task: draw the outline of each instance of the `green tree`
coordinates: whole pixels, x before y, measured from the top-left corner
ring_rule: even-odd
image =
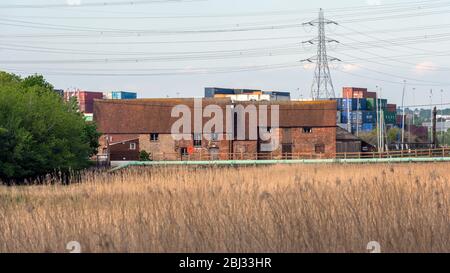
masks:
[[[439,132],[437,133],[438,143],[442,146],[450,146],[450,129],[446,131],[448,132]]]
[[[35,74],[36,75],[32,75],[25,78],[21,81],[21,85],[25,88],[35,88],[39,91],[49,91],[54,89],[53,85],[47,82],[43,76]]]
[[[16,75],[0,72],[0,180],[7,181],[15,181],[19,182],[25,179],[38,177],[48,174],[64,174],[85,168],[89,165],[89,157],[94,154],[98,146],[98,135],[95,124],[86,123],[83,117],[71,103],[65,103],[53,90],[53,86],[45,81],[42,76],[32,76],[22,79]]]
[[[144,150],[142,150],[139,155],[140,161],[150,161],[150,154]]]

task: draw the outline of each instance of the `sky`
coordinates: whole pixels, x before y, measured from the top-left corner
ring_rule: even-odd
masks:
[[[343,86],[365,87],[373,91],[379,90],[382,96],[401,105],[403,91],[405,87],[405,105],[423,105],[433,103],[450,103],[450,1],[438,0],[345,0],[341,1],[325,0],[308,1],[301,0],[151,0],[119,0],[2,0],[0,4],[0,69],[24,76],[36,73],[44,75],[56,88],[64,89],[71,88],[103,92],[122,90],[137,91],[140,97],[201,97],[205,87],[221,87],[289,91],[293,98],[310,98],[315,64],[303,61],[316,55],[316,44],[302,43],[317,37],[317,27],[301,24],[317,19],[319,8],[324,10],[326,18],[339,23],[326,25],[326,34],[330,42],[327,46],[328,55],[340,60],[329,63],[336,96],[340,95]]]

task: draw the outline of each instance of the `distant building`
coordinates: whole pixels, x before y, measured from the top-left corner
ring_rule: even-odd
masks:
[[[139,159],[139,137],[132,137],[132,138],[120,140],[118,142],[117,140],[110,143],[109,144],[109,148],[110,160],[113,161],[138,161]]]
[[[203,110],[209,105],[217,105],[225,112],[231,106],[241,105],[245,107],[254,105],[257,109],[263,105],[269,106],[275,104],[279,106],[279,128],[264,128],[272,131],[280,144],[274,152],[261,152],[262,145],[267,143],[261,140],[252,140],[249,136],[247,129],[243,139],[232,138],[229,134],[236,134],[235,128],[231,133],[226,130],[225,124],[231,120],[233,124],[237,124],[237,112],[232,112],[222,117],[225,128],[215,128],[211,135],[207,138],[205,134],[191,134],[191,140],[175,140],[171,130],[172,125],[179,119],[171,116],[172,109],[176,106],[184,105],[194,112],[194,99],[139,99],[135,101],[119,100],[96,100],[94,104],[94,118],[102,135],[100,139],[100,155],[110,152],[112,158],[119,160],[123,158],[129,159],[135,157],[137,153],[144,150],[149,153],[152,160],[159,161],[170,161],[190,159],[212,159],[216,160],[243,159],[275,159],[298,157],[313,158],[333,158],[336,153],[336,106],[334,101],[284,102],[244,102],[234,103],[229,99],[203,99],[202,104]],[[249,118],[245,118],[245,128],[249,128]],[[135,139],[139,139],[136,147],[132,144]],[[210,120],[204,117],[203,125]],[[272,108],[267,106],[269,116]],[[112,143],[119,146],[111,148]],[[193,126],[190,131],[195,131]]]
[[[450,120],[445,120],[447,121],[440,121],[436,122],[436,131],[439,132],[447,132],[450,128]],[[421,125],[427,128],[431,131],[433,126],[432,127],[432,122],[425,122]]]
[[[350,133],[344,128],[338,126],[336,132],[336,151],[339,156],[342,156],[342,154],[352,153],[356,154],[362,152],[370,152],[374,150],[374,146],[366,142],[361,139]]]

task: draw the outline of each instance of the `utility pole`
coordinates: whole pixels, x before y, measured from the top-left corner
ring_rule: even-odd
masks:
[[[402,99],[402,108],[403,112],[402,113],[402,133],[401,148],[402,150],[404,149],[404,145],[405,127],[405,110],[404,103],[406,87],[406,80],[404,80],[403,92]]]
[[[443,142],[444,136],[444,130],[445,132],[444,128],[445,124],[443,117],[443,112],[444,114],[443,107],[443,89],[439,90],[441,91],[441,122],[440,120],[441,124],[441,143],[444,144],[444,140]]]
[[[382,152],[383,152],[388,149],[386,149],[385,145],[387,142],[387,136],[385,141],[386,132],[385,134],[385,123],[384,110],[382,106],[381,100],[382,96],[382,88],[380,88],[380,101],[379,105],[380,109],[380,113],[381,121],[380,120],[381,128],[381,140]]]
[[[350,100],[347,94],[347,131],[350,133],[352,133],[351,122],[351,107]]]
[[[356,136],[359,137],[359,115],[360,109],[359,104],[360,102],[358,97],[357,99],[357,104],[356,119]],[[361,121],[363,117],[362,116],[362,110],[361,113]]]
[[[417,108],[413,109],[413,125],[415,125],[415,117],[416,113],[416,109]],[[413,88],[413,105],[415,105],[415,94],[416,88]]]
[[[377,85],[376,87],[376,97],[375,101],[376,111],[377,131],[376,129],[377,134],[377,138],[378,152],[381,152],[380,143],[380,121],[379,104],[378,99],[379,89]]]
[[[377,134],[378,142],[378,149],[380,153],[385,151],[384,150],[384,143],[385,145],[384,138],[384,115],[381,103],[381,88],[377,88],[376,105],[377,109],[377,113],[378,121],[377,120],[378,126]]]
[[[316,63],[315,73],[311,89],[312,100],[317,100],[331,98],[335,98],[335,94],[330,71],[328,63],[332,61],[341,61],[337,58],[331,57],[327,55],[327,51],[326,47],[327,43],[335,42],[340,43],[336,40],[327,38],[325,34],[325,26],[331,24],[339,25],[334,21],[328,20],[324,18],[324,13],[322,9],[320,9],[318,19],[305,23],[302,25],[318,26],[318,37],[308,41],[304,41],[303,43],[316,44],[317,46],[317,53],[315,57],[312,57],[301,61],[303,62]]]
[[[433,89],[430,89],[430,123],[432,126],[433,122],[433,104],[432,99],[433,93]],[[434,137],[433,134],[433,129],[431,125],[430,128],[430,142],[433,142]]]
[[[433,144],[433,148],[437,148],[438,144],[437,137],[437,132],[436,134],[437,128],[437,122],[436,124],[437,118],[437,108],[435,107],[433,108],[432,117],[432,133],[433,139],[432,137]]]

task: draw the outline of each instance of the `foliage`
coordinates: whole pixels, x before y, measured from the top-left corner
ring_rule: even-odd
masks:
[[[386,141],[387,140],[386,144],[401,143],[401,129],[399,128],[391,128],[386,131],[385,140]],[[377,139],[378,131],[377,129],[373,130],[373,131],[365,133],[361,133],[359,134],[359,138],[372,145],[376,146],[378,142]],[[405,131],[405,142],[421,142],[422,140],[413,134],[411,134],[407,131]]]
[[[450,146],[450,129],[446,132],[438,132],[437,135],[438,143],[441,145],[446,146]]]
[[[0,71],[0,180],[7,181],[13,180],[18,181],[51,173],[67,173],[73,170],[78,170],[87,166],[89,157],[98,148],[98,135],[95,124],[87,124],[73,103],[64,103],[60,96],[53,91],[53,86],[44,80],[42,76],[33,75],[23,79],[15,75]]]
[[[141,161],[150,161],[150,154],[144,150],[142,150],[139,155],[140,162]]]

